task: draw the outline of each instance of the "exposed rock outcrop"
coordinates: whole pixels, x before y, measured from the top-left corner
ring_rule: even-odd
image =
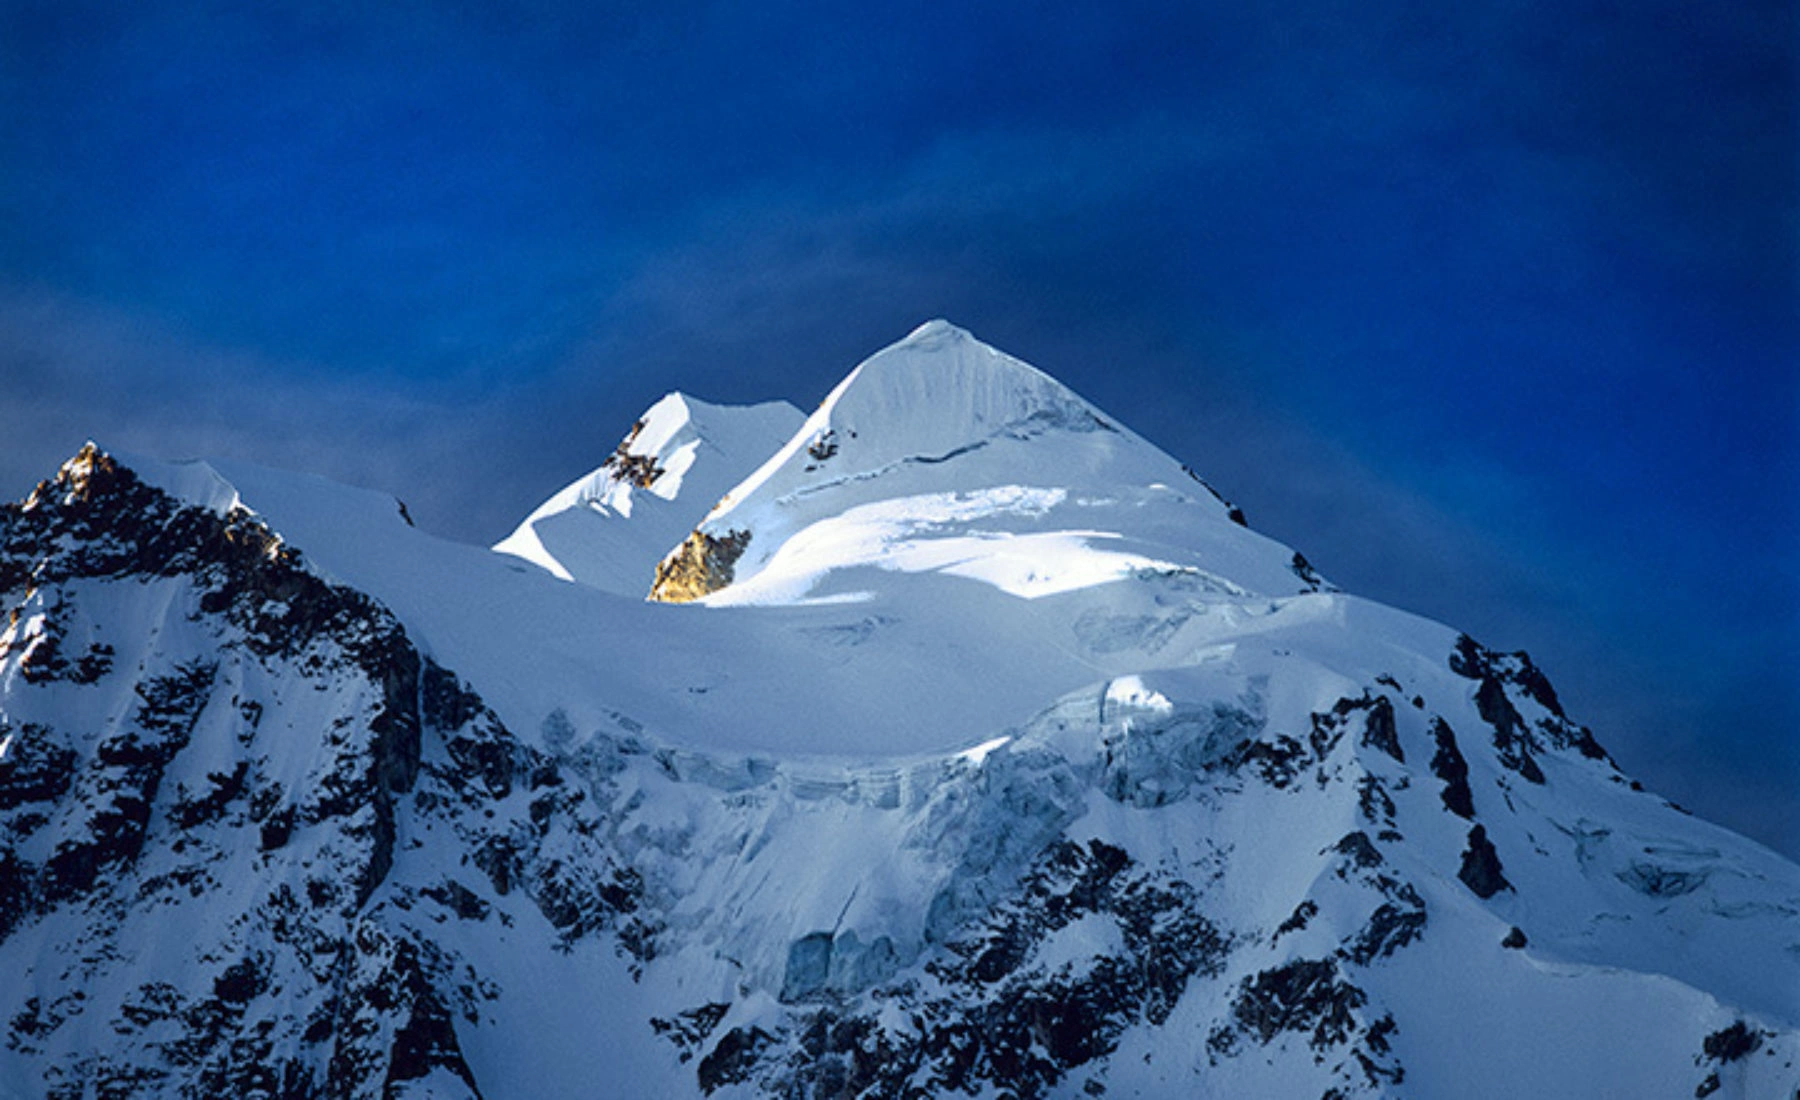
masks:
[[[696,530],[673,552],[658,565],[650,599],[662,602],[680,603],[695,600],[730,585],[734,578],[734,566],[750,541],[749,531],[733,530],[721,538]]]

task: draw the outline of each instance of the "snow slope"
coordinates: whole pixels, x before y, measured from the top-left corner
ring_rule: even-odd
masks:
[[[724,492],[792,432],[803,419],[800,411],[781,401],[737,409],[712,405],[672,392],[650,407],[600,467],[565,487],[542,504],[493,549],[535,563],[560,578],[627,595],[643,595],[657,561],[700,520]]]
[[[252,1094],[506,1096],[1788,1096],[1800,1080],[1800,867],[1643,792],[1563,709],[1543,671],[1442,626],[1327,588],[1291,550],[1253,533],[1181,466],[1033,369],[937,322],[868,360],[709,516],[689,515],[717,543],[749,531],[728,583],[688,604],[645,602],[610,534],[649,516],[643,487],[628,478],[592,484],[607,512],[577,503],[553,569],[418,532],[387,497],[254,467],[78,457],[26,505],[0,514],[0,802],[0,972],[24,976],[1,994],[0,1096]],[[623,450],[672,470],[670,439],[728,417],[651,413]]]
[[[1274,596],[1317,587],[1295,571],[1295,552],[1229,521],[1233,510],[1185,468],[1035,368],[993,349],[948,322],[932,321],[862,363],[843,380],[784,447],[729,493],[699,527],[700,545],[735,538],[743,543],[729,586],[704,597],[714,604],[775,603],[869,598],[852,574],[861,569],[942,573],[981,581],[1014,596],[1037,597],[1087,588],[1149,570],[1180,572],[1221,590]]]
[[[146,476],[180,494],[191,480],[226,483],[326,575],[378,597],[446,665],[489,670],[488,699],[515,729],[530,731],[557,710],[586,725],[619,714],[668,743],[701,750],[872,759],[966,749],[1027,718],[1049,700],[1112,675],[1187,661],[1194,652],[1281,624],[1282,598],[1321,587],[1295,552],[1234,522],[1233,511],[1179,464],[1039,372],[937,322],[862,364],[782,447],[706,517],[702,530],[752,523],[752,556],[766,546],[771,564],[690,609],[643,603],[656,554],[682,541],[675,519],[700,520],[691,491],[703,467],[720,479],[731,466],[701,441],[749,439],[794,412],[784,405],[757,406],[746,419],[673,395],[646,414],[619,450],[670,470],[652,484],[680,489],[666,502],[607,467],[543,505],[495,555],[434,539],[406,525],[390,499],[243,464],[221,463],[203,475],[145,463]],[[548,564],[582,583],[556,585],[518,564],[524,532],[556,543]],[[811,456],[822,431],[844,439],[828,459]],[[942,462],[910,462],[910,454],[964,452]],[[979,669],[980,690],[959,688]]]

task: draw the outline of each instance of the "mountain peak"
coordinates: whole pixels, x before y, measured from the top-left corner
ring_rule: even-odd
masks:
[[[976,340],[972,333],[943,318],[935,318],[920,324],[899,343],[919,345],[951,341]]]
[[[116,465],[109,455],[90,439],[83,444],[76,454],[61,464],[54,480],[40,482],[23,506],[27,509],[36,508],[53,495],[60,495],[70,501],[87,499],[97,489],[103,491],[116,471]]]
[[[1200,547],[1233,586],[1269,593],[1293,590],[1292,551],[1241,531],[1217,533],[1218,521],[1230,522],[1229,509],[1199,487],[1178,463],[1095,408],[1051,376],[940,318],[865,359],[840,382],[782,449],[723,497],[701,525],[659,565],[651,598],[682,603],[734,587],[726,601],[781,602],[822,597],[816,586],[827,574],[862,567],[974,577],[1014,595],[1046,595],[1102,583],[1138,569],[1191,564]]]
[[[1049,416],[1088,420],[1092,410],[1069,389],[1042,371],[985,343],[966,330],[941,319],[926,322],[903,339],[875,353],[852,371],[827,397],[819,412],[839,428],[875,427],[897,444],[929,449],[933,440],[954,445],[1021,421]]]
[[[759,489],[781,493],[848,474],[852,466],[864,474],[898,465],[939,462],[982,446],[997,435],[1024,438],[1058,426],[1084,431],[1111,427],[1092,407],[1051,376],[979,340],[966,330],[940,319],[926,322],[904,338],[866,358],[837,384],[790,442],[721,502],[713,517],[722,515]]]

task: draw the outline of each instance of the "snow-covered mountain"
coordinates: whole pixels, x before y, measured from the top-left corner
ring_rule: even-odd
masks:
[[[1800,868],[1641,789],[1571,717],[1529,657],[1494,652],[1454,630],[1338,591],[1165,454],[1040,372],[936,321],[859,365],[809,418],[785,404],[726,410],[672,394],[643,415],[606,463],[541,506],[494,552],[429,537],[384,496],[250,466],[161,463],[85,449],[0,523],[0,975],[0,1096],[1393,1096],[1792,1096],[1800,1082]]]
[[[652,598],[679,601],[708,597],[714,604],[863,599],[852,574],[863,568],[956,575],[985,582],[1013,597],[1031,599],[1084,589],[1146,571],[1176,572],[1222,591],[1285,593],[1318,585],[1295,553],[1224,519],[1234,512],[1189,471],[1036,369],[981,343],[960,328],[935,320],[856,367],[777,453],[728,493],[659,571]]]

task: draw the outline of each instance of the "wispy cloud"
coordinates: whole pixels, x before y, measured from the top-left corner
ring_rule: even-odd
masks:
[[[0,487],[16,498],[90,437],[107,447],[170,458],[227,457],[309,472],[403,495],[415,492],[438,521],[453,528],[469,497],[468,479],[499,428],[478,415],[471,395],[334,377],[244,350],[218,347],[174,330],[153,317],[12,286],[0,294],[0,374],[6,399],[8,445],[0,451]]]

